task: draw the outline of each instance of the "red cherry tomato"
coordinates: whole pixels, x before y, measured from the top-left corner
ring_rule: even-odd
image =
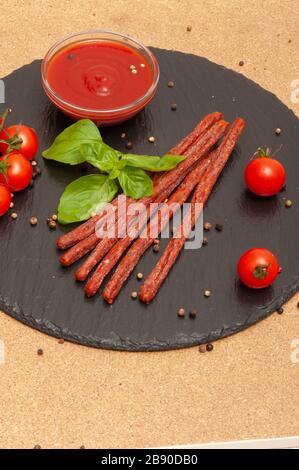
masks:
[[[268,250],[263,248],[252,248],[245,252],[240,258],[238,264],[238,272],[240,280],[248,287],[258,289],[266,287],[273,283],[280,270],[280,269],[276,256]]]
[[[4,155],[12,150],[16,150],[21,153],[30,161],[35,155],[38,149],[38,139],[34,129],[24,125],[14,125],[4,129],[0,133],[0,152]]]
[[[9,210],[11,201],[11,194],[9,190],[6,186],[0,184],[0,216],[2,216]]]
[[[21,154],[17,152],[13,152],[6,157],[5,157],[0,160],[0,184],[7,185],[11,192],[16,192],[25,189],[29,184],[32,178],[32,166],[30,162]],[[6,172],[7,177],[4,176]]]
[[[286,175],[283,165],[277,160],[271,157],[270,153],[271,153],[270,149],[259,148],[256,154],[257,158],[250,161],[245,170],[244,176],[247,187],[255,194],[259,196],[271,196],[277,194],[281,189],[285,183]]]

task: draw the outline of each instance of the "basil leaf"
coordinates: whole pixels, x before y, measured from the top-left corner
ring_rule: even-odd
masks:
[[[60,134],[56,138],[51,146],[46,150],[41,153],[44,158],[68,164],[73,165],[80,164],[86,160],[80,151],[80,147],[83,143],[90,144],[102,141],[101,135],[98,128],[91,120],[84,119],[78,121],[67,128]]]
[[[81,177],[68,185],[61,197],[58,208],[58,221],[63,224],[67,224],[80,221],[86,220],[90,218],[92,212],[99,212],[104,207],[106,203],[112,201],[118,190],[118,186],[115,180],[108,179],[107,175],[96,175],[94,174]]]
[[[92,165],[104,172],[109,173],[116,168],[119,160],[120,153],[115,150],[108,145],[103,142],[99,143],[95,143],[91,144],[89,143],[85,143],[80,146],[80,151],[85,160]]]
[[[162,157],[156,156],[151,156],[128,154],[123,154],[122,158],[127,164],[127,165],[132,167],[141,168],[148,171],[167,171],[172,169],[176,167],[181,161],[185,160],[186,157],[177,155],[172,155],[168,154]]]
[[[121,170],[118,178],[121,187],[125,195],[138,199],[142,197],[151,195],[153,192],[153,184],[151,179],[148,174],[146,174],[144,170],[127,166]]]

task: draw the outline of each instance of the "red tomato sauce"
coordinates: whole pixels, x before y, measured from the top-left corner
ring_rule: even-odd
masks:
[[[97,41],[99,42],[83,42],[69,46],[57,52],[48,65],[47,74],[47,79],[50,86],[60,98],[76,106],[93,110],[107,110],[122,107],[131,103],[145,94],[153,83],[153,72],[150,65],[143,56],[137,50],[118,43]]]

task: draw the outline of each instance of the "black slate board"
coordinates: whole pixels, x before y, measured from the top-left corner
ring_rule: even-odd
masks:
[[[298,248],[299,126],[298,119],[273,95],[242,76],[202,58],[177,52],[154,49],[161,68],[161,79],[157,95],[147,110],[121,126],[102,130],[105,140],[117,148],[125,149],[119,134],[124,131],[133,143],[135,152],[163,154],[191,130],[201,117],[215,110],[223,111],[229,121],[239,115],[247,119],[247,129],[215,189],[204,212],[204,220],[225,224],[222,234],[212,230],[208,235],[209,245],[199,250],[184,250],[154,302],[149,307],[130,299],[130,293],[140,285],[133,275],[113,306],[107,306],[99,295],[90,301],[84,297],[82,286],[73,280],[74,267],[67,269],[60,267],[54,241],[66,229],[60,228],[51,234],[45,222],[46,218],[56,210],[58,199],[66,184],[82,174],[82,167],[73,168],[38,159],[43,172],[32,189],[16,195],[14,201],[19,217],[14,221],[7,217],[0,219],[0,309],[30,326],[55,336],[90,346],[135,351],[171,349],[191,346],[220,338],[241,330],[266,317],[296,292],[299,285],[298,262]],[[35,61],[5,77],[6,104],[14,110],[10,122],[22,121],[37,129],[42,149],[46,148],[54,137],[71,122],[51,105],[42,90],[40,76],[40,61]],[[257,147],[264,144],[276,147],[283,145],[279,155],[287,171],[287,191],[266,200],[257,198],[245,191],[242,175],[249,158]],[[236,264],[241,253],[252,246],[264,246],[276,253],[284,270],[272,287],[258,291],[249,290],[240,284],[236,276]],[[138,266],[138,271],[148,274],[159,255],[149,250]],[[179,319],[176,314],[179,307],[198,310],[197,319]],[[285,209],[283,196],[294,200],[292,209]],[[29,225],[29,218],[34,215],[38,217],[40,223],[34,228]],[[213,292],[209,299],[203,298],[204,289],[209,289]],[[149,134],[156,137],[155,147],[147,141]],[[171,102],[177,102],[177,112],[170,111]],[[276,127],[282,127],[282,133],[278,138],[274,132]],[[167,88],[167,82],[171,79],[176,83],[174,88]]]

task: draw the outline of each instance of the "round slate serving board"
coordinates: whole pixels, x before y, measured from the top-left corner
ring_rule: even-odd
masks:
[[[148,306],[130,298],[130,293],[140,286],[133,274],[113,306],[107,306],[99,295],[90,300],[85,299],[82,286],[74,281],[73,274],[77,266],[65,269],[60,266],[54,240],[67,228],[60,227],[54,232],[50,232],[44,220],[55,212],[59,198],[66,184],[82,175],[82,168],[47,162],[38,157],[42,173],[31,189],[15,195],[14,204],[19,216],[16,221],[7,216],[0,219],[0,309],[30,326],[52,335],[90,346],[134,351],[159,350],[186,347],[217,339],[241,330],[264,318],[274,311],[297,291],[299,285],[298,252],[299,204],[298,198],[299,184],[299,122],[295,115],[274,96],[243,76],[196,56],[154,49],[161,68],[161,78],[157,96],[146,110],[128,122],[114,128],[103,129],[102,133],[106,142],[124,151],[125,142],[120,139],[120,132],[126,132],[127,139],[133,142],[135,153],[163,154],[189,132],[204,115],[215,110],[222,111],[228,120],[240,115],[248,121],[246,131],[215,188],[204,212],[204,220],[225,225],[222,233],[213,230],[207,234],[210,244],[198,250],[184,250],[153,303]],[[40,77],[40,61],[34,61],[5,78],[6,105],[14,109],[9,122],[23,122],[33,126],[38,132],[41,150],[50,145],[56,135],[71,123],[68,119],[56,110],[43,93]],[[287,189],[276,197],[260,199],[248,193],[243,185],[243,172],[247,162],[258,146],[265,144],[275,148],[283,144],[279,157],[287,170]],[[258,291],[250,290],[241,285],[236,276],[236,264],[241,253],[252,246],[267,247],[277,255],[283,270],[273,287]],[[137,270],[147,275],[160,255],[149,250],[139,263]],[[176,317],[179,307],[198,310],[196,319]],[[293,207],[286,210],[283,200],[286,196],[294,201]],[[39,218],[38,226],[30,227],[29,220],[33,215]],[[206,288],[213,292],[209,300],[202,294]],[[155,145],[148,143],[150,134],[156,137]],[[279,138],[274,132],[276,126],[283,129]],[[175,88],[167,88],[168,80],[174,80]],[[177,111],[170,111],[172,102],[177,102]]]

